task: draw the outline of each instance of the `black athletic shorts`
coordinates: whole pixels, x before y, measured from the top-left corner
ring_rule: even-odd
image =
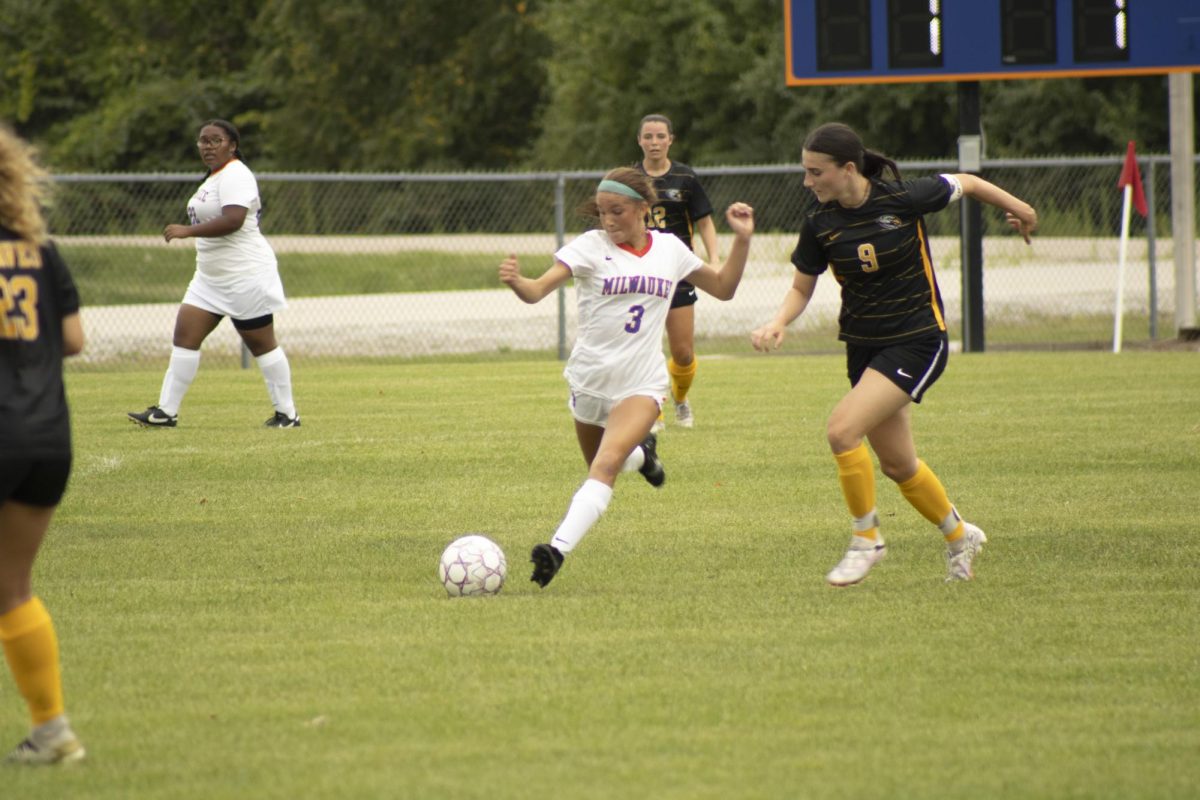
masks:
[[[948,356],[948,337],[944,332],[919,339],[883,347],[847,344],[847,362],[848,376],[852,386],[856,385],[867,368],[871,368],[881,373],[909,395],[915,403],[920,403],[924,393],[940,376],[946,367]]]
[[[670,307],[672,309],[693,305],[698,301],[698,296],[695,287],[690,283],[686,281],[679,281],[676,286],[672,299]]]
[[[12,500],[29,505],[45,507],[57,506],[65,491],[71,469],[71,456],[54,458],[26,459],[0,458],[0,504]]]
[[[237,330],[256,330],[267,326],[273,324],[273,314],[268,314],[263,316],[247,320],[231,319],[232,323]]]

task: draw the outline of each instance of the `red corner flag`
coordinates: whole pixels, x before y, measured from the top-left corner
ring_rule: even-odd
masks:
[[[1148,214],[1148,210],[1142,180],[1136,159],[1134,141],[1129,141],[1126,156],[1120,178],[1118,182],[1118,188],[1123,188],[1128,185],[1132,186],[1132,194],[1133,204],[1137,211],[1145,218]]]

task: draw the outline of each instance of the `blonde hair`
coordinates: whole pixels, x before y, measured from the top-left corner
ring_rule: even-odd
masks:
[[[48,237],[42,206],[49,192],[48,174],[36,162],[36,150],[6,126],[0,124],[0,224],[8,228],[21,239],[38,244],[43,243]]]

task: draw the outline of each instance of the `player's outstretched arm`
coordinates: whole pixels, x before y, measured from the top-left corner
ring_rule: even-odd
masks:
[[[249,209],[242,206],[231,205],[222,207],[222,215],[206,222],[191,225],[169,224],[164,229],[163,235],[166,243],[176,239],[195,237],[213,238],[225,236],[240,230],[244,224]]]
[[[1031,234],[1037,229],[1038,219],[1035,209],[1030,205],[997,186],[975,175],[963,173],[954,175],[962,187],[964,194],[1005,211],[1008,224],[1021,234],[1027,244],[1031,242]]]
[[[737,202],[731,204],[726,213],[726,220],[735,236],[733,246],[723,266],[718,270],[706,264],[690,274],[687,280],[697,287],[720,300],[728,300],[733,298],[744,272],[754,229],[753,209],[745,203]]]
[[[527,278],[521,274],[516,254],[510,254],[499,264],[498,273],[500,281],[509,286],[522,301],[531,304],[536,303],[565,283],[571,276],[571,272],[565,264],[557,261],[541,276],[536,279]]]
[[[803,313],[811,299],[816,286],[817,276],[811,275],[797,271],[793,281],[776,316],[769,322],[751,332],[751,342],[754,349],[764,352],[773,349],[778,349],[786,336],[786,327]]]

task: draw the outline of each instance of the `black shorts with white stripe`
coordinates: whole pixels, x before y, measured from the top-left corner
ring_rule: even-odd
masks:
[[[941,375],[947,364],[949,347],[947,333],[941,332],[917,339],[886,346],[868,346],[847,344],[847,367],[849,380],[852,386],[858,383],[866,369],[871,368],[885,376],[912,398],[913,402],[920,403],[924,393]]]

